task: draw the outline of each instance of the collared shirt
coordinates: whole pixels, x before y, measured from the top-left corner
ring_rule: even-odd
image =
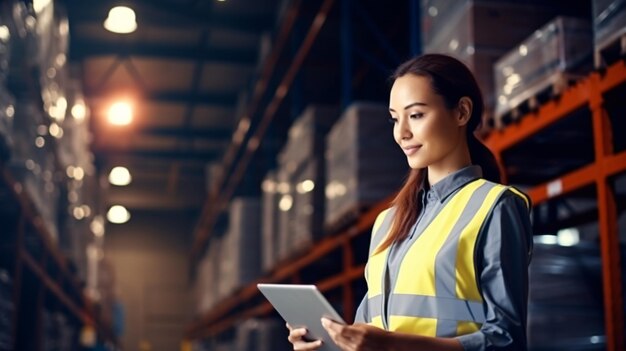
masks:
[[[528,266],[530,262],[532,247],[532,233],[529,212],[524,199],[510,191],[506,191],[498,200],[480,230],[474,253],[476,269],[477,283],[483,297],[486,320],[478,332],[457,337],[466,351],[493,350],[526,350],[526,324],[528,289]],[[386,289],[385,296],[390,296],[390,289],[395,285],[397,269],[388,269],[400,265],[405,253],[456,192],[465,185],[483,176],[480,166],[468,166],[449,175],[419,194],[422,205],[422,210],[407,239],[395,243],[391,246],[387,262]],[[369,319],[367,315],[367,293],[357,310],[355,321],[363,323]],[[385,309],[389,302],[385,301]]]

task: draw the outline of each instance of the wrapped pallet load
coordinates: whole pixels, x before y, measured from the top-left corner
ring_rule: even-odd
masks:
[[[324,160],[325,138],[332,125],[337,118],[338,110],[334,106],[312,105],[305,109],[290,128],[288,138],[279,158],[278,191],[282,194],[278,204],[281,212],[280,228],[281,252],[280,258],[291,257],[306,249],[323,235],[324,201],[325,165]]]
[[[13,132],[14,142],[9,167],[16,180],[22,183],[37,211],[41,216],[45,226],[55,240],[58,238],[57,212],[59,199],[59,189],[55,185],[57,181],[57,170],[56,156],[53,150],[48,128],[45,123],[44,116],[40,109],[34,101],[26,99],[16,101],[13,125]]]
[[[328,135],[326,154],[326,206],[325,225],[328,230],[332,231],[346,221],[352,220],[359,211],[391,195],[398,190],[408,171],[407,161],[393,137],[393,126],[388,122],[389,118],[388,106],[377,103],[357,102],[348,107]]]
[[[530,267],[530,289],[528,311],[528,338],[529,350],[606,350],[602,280],[602,269],[599,245],[589,242],[581,242],[574,246],[565,246],[535,243],[533,251],[533,257]],[[622,270],[623,281],[626,277],[626,271]],[[626,251],[622,247],[622,258]]]
[[[592,54],[592,35],[589,21],[575,18],[559,16],[536,31],[529,37],[497,61],[494,67],[496,101],[495,120],[496,127],[502,127],[509,121],[503,121],[503,117],[509,115],[513,109],[520,108],[525,111],[522,105],[527,105],[539,96],[552,96],[561,92],[570,82],[591,70]]]
[[[261,218],[262,234],[262,266],[264,273],[272,270],[278,260],[279,240],[278,222],[279,218],[279,213],[278,202],[280,198],[278,191],[277,175],[276,171],[269,171],[264,179],[262,183],[262,214]]]
[[[237,328],[235,340],[236,346],[234,350],[241,351],[285,351],[292,350],[292,345],[287,341],[285,325],[282,320],[274,319],[250,319],[240,324]]]
[[[557,10],[546,2],[536,1],[509,1],[465,0],[458,1],[444,0],[421,0],[422,29],[422,40],[425,53],[440,53],[452,55],[464,62],[474,73],[485,98],[486,111],[488,115],[494,105],[493,64],[505,53],[554,16]]]
[[[223,298],[259,277],[261,272],[260,238],[261,236],[259,198],[251,198],[237,197],[232,200],[229,209],[229,224],[227,232],[222,239],[221,250],[219,286],[220,298]]]
[[[210,241],[206,254],[201,259],[199,263],[194,285],[196,300],[196,307],[195,312],[199,315],[206,313],[219,301],[220,269],[220,265],[221,237],[213,236]]]
[[[595,59],[596,68],[611,63],[612,59],[618,57],[623,57],[626,52],[626,1],[622,0],[592,0],[593,16],[593,24]]]

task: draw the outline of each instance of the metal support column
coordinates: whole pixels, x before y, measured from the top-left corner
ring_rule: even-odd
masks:
[[[603,274],[603,289],[605,312],[605,324],[607,340],[607,350],[612,351],[624,350],[626,345],[625,341],[624,308],[622,290],[619,241],[619,236],[617,222],[617,210],[614,191],[611,187],[607,173],[601,169],[596,175],[596,182],[598,202],[599,224]],[[591,83],[595,88],[590,89],[589,103],[592,112],[595,154],[595,162],[599,163],[609,156],[613,155],[613,138],[610,119],[604,106],[604,101],[601,93],[600,80],[599,76],[593,76]]]
[[[341,44],[342,80],[341,84],[342,88],[341,93],[341,106],[343,110],[348,107],[352,100],[353,54],[352,19],[352,0],[341,0]]]

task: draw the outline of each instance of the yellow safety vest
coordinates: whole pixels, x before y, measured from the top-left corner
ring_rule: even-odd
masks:
[[[390,290],[391,297],[385,296],[385,279],[389,249],[376,253],[378,246],[387,235],[394,217],[395,208],[383,211],[378,217],[373,228],[370,254],[365,272],[368,288],[368,304],[369,324],[388,330],[429,336],[448,337],[463,335],[479,330],[485,319],[482,296],[478,288],[474,260],[474,248],[480,228],[500,196],[508,189],[519,195],[530,205],[528,198],[517,189],[479,179],[467,184],[454,195],[408,249],[399,266],[390,268],[397,270],[396,284]],[[384,302],[388,301],[386,318],[383,318]]]

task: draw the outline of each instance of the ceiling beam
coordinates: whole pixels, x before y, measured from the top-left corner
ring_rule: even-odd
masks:
[[[77,37],[79,38],[73,38],[70,47],[70,60],[82,60],[86,58],[98,56],[113,55],[189,60],[201,60],[207,62],[221,63],[225,64],[250,65],[255,64],[258,55],[255,48],[251,49],[197,48],[197,46],[185,45],[158,44],[152,43],[124,41],[113,41],[95,40]]]
[[[95,155],[107,158],[107,156],[126,156],[134,158],[142,158],[163,160],[168,162],[187,161],[209,162],[221,156],[222,152],[217,150],[213,151],[183,150],[175,150],[171,149],[165,150],[143,149],[131,149],[109,148],[100,148],[95,150]]]
[[[148,101],[167,103],[192,103],[198,105],[212,105],[218,107],[234,108],[237,98],[237,93],[209,93],[205,92],[195,93],[187,91],[159,91],[155,92],[139,92],[137,98]],[[119,90],[101,90],[85,88],[85,96],[91,100],[95,100],[120,94]]]
[[[173,137],[187,139],[191,138],[202,139],[208,139],[216,141],[227,141],[231,139],[233,130],[229,128],[186,128],[150,127],[140,128],[139,132],[143,134],[165,137]]]
[[[256,15],[217,15],[186,6],[171,3],[159,2],[151,0],[128,0],[126,5],[132,7],[136,13],[138,25],[165,27],[170,28],[207,29],[228,30],[258,35],[262,31],[271,29],[274,24],[272,17]],[[114,6],[119,5],[112,1],[98,1],[68,0],[68,13],[72,24],[77,25],[88,23],[96,23],[101,25],[105,19],[110,9]]]

